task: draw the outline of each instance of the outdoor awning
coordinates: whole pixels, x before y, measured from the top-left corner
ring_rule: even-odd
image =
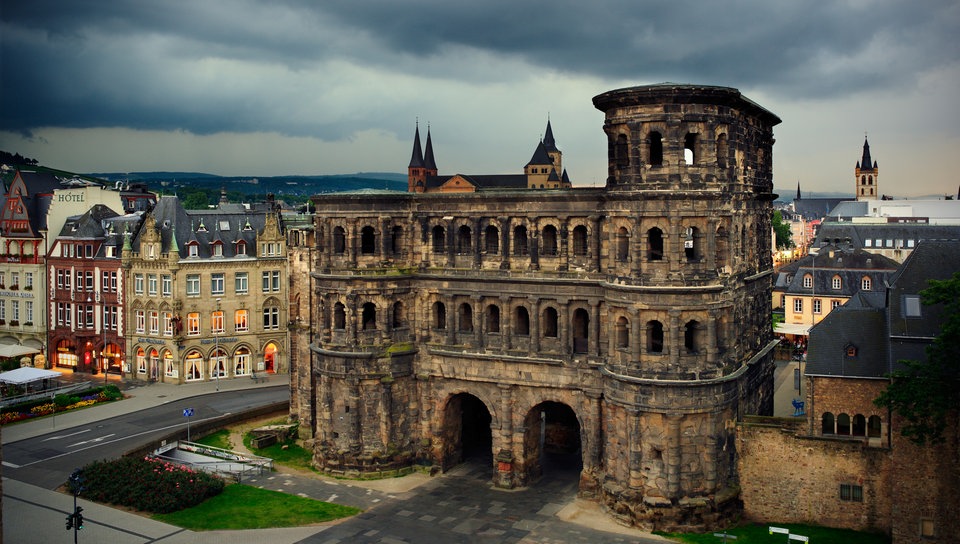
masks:
[[[9,358],[40,353],[40,350],[26,346],[13,344],[0,344],[0,358]]]
[[[40,381],[44,379],[62,377],[59,372],[31,367],[22,367],[17,369],[0,373],[0,382],[18,385]]]
[[[773,331],[778,334],[786,334],[808,336],[810,327],[812,326],[801,324],[777,323]]]

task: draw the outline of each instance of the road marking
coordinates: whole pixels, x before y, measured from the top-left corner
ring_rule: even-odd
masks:
[[[14,464],[7,461],[3,461],[1,465],[16,469],[21,467],[21,465]]]
[[[93,439],[76,443],[66,446],[66,447],[70,448],[87,444],[94,443],[98,443],[110,437],[115,436],[115,432],[107,435]]]
[[[20,468],[70,455],[89,449],[122,441],[144,435],[180,427],[185,427],[186,423],[180,423],[172,425],[144,431],[130,435],[117,438],[109,441],[99,442],[71,451],[64,452],[47,458],[37,460],[15,467]],[[215,416],[198,420],[195,424],[206,421],[218,419],[223,416]],[[3,464],[8,464],[5,460]]]
[[[69,437],[88,432],[92,431],[92,429],[86,429],[84,430],[75,432],[70,434],[53,436],[45,439],[42,441],[56,440]]]

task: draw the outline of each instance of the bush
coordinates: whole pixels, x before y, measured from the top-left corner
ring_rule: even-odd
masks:
[[[126,457],[112,461],[97,461],[84,467],[84,496],[94,501],[124,506],[151,513],[169,513],[194,506],[222,492],[225,484],[222,478],[148,456],[144,457]]]
[[[66,408],[68,406],[80,402],[81,398],[77,396],[73,395],[60,394],[54,397],[54,404],[60,409]]]

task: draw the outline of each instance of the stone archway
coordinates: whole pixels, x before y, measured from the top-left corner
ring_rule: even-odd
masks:
[[[534,481],[548,471],[579,472],[583,469],[581,427],[575,412],[567,404],[551,401],[544,401],[531,408],[524,420],[524,428],[523,473],[520,479],[526,483]]]
[[[442,443],[442,451],[441,468],[444,472],[468,459],[489,459],[487,465],[492,466],[492,448],[491,415],[485,404],[476,396],[466,393],[459,393],[450,398],[444,410],[440,435]]]

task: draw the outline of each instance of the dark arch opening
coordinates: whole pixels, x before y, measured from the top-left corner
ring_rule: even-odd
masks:
[[[569,472],[579,474],[583,467],[582,458],[581,429],[576,414],[568,405],[552,401],[545,401],[533,407],[528,413],[525,419],[524,456],[525,473],[523,479],[529,482],[539,478],[546,471]]]
[[[573,348],[574,353],[587,353],[588,347],[589,313],[584,309],[579,308],[574,311],[572,324]]]
[[[483,402],[475,396],[467,393],[460,393],[453,396],[448,402],[444,412],[443,425],[441,431],[444,447],[443,459],[441,460],[442,470],[446,471],[464,461],[482,461],[492,469],[492,438],[491,425],[492,419],[489,411]]]

